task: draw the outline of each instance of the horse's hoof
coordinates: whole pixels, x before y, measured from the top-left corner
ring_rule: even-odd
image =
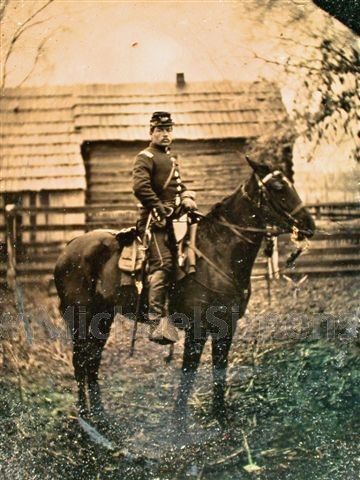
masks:
[[[188,430],[187,417],[179,414],[177,411],[174,415],[174,420],[171,435],[174,446],[178,447],[182,447],[189,443],[189,434]]]
[[[171,363],[173,359],[173,356],[174,355],[171,354],[167,355],[165,358],[164,356],[164,361],[166,364],[170,364]]]
[[[89,415],[96,421],[103,421],[108,420],[108,416],[105,410],[102,405],[100,406],[92,406],[90,409],[90,413]]]
[[[176,434],[182,435],[187,432],[187,414],[186,410],[182,409],[175,409],[172,416],[173,418],[173,423],[175,435]]]
[[[82,418],[87,418],[89,416],[89,412],[88,408],[83,405],[81,405],[77,404],[76,407],[77,413],[78,411],[78,416]]]
[[[224,405],[220,407],[218,406],[214,406],[212,410],[212,415],[214,419],[218,422],[220,427],[223,429],[227,428],[229,425],[229,416],[227,410]]]

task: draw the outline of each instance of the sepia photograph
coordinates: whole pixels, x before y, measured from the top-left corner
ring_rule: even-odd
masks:
[[[360,0],[0,0],[0,479],[9,480],[358,480],[360,469],[360,124]]]

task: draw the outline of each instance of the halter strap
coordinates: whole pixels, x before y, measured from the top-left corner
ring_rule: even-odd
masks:
[[[305,208],[305,205],[301,202],[288,214],[291,216],[295,215],[297,213],[304,208]]]
[[[264,185],[275,176],[280,174],[282,173],[278,170],[274,170],[276,171],[271,172],[264,177],[265,178],[260,179],[260,177],[258,177],[258,180],[260,180],[261,184]]]
[[[267,200],[274,210],[277,211],[272,202],[270,198],[266,187],[266,183],[272,178],[276,175],[280,174],[283,175],[279,170],[274,170],[276,171],[271,172],[262,179],[255,173],[255,177],[257,181],[259,187],[262,193],[267,196]],[[304,208],[304,204],[300,201],[298,205],[290,212],[286,211],[285,209],[281,208],[281,214],[290,219],[293,223],[295,225],[299,222],[294,216],[297,212]],[[290,183],[286,176],[283,176],[288,183]]]

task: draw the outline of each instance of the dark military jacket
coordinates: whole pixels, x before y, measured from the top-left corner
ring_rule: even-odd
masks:
[[[168,147],[164,148],[151,143],[149,146],[138,154],[135,161],[133,171],[133,190],[135,195],[146,210],[163,211],[163,205],[171,203],[179,206],[181,197],[186,188],[181,179],[178,164],[176,158],[172,156]],[[164,185],[168,178],[174,168],[172,177],[167,187],[163,189]]]

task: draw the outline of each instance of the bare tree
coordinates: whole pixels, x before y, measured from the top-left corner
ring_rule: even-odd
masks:
[[[1,22],[3,18],[5,13],[6,7],[8,3],[9,0],[0,0],[0,20]]]
[[[37,25],[44,23],[48,19],[42,19],[38,20],[39,15],[52,4],[55,0],[46,0],[41,6],[36,8],[18,27],[12,35],[8,43],[2,64],[1,80],[0,87],[1,91],[4,87],[5,89],[8,72],[8,62],[19,40],[25,32]],[[52,35],[50,33],[39,43],[36,54],[34,58],[33,64],[29,72],[23,80],[22,79],[21,85],[27,80],[32,73],[40,56],[44,49],[46,43]],[[0,19],[3,20],[9,5],[9,0],[3,0],[0,5]]]
[[[277,40],[287,54],[280,57],[266,57],[253,52],[255,58],[275,67],[288,84],[292,82],[297,83],[297,93],[293,105],[292,122],[278,127],[272,134],[270,150],[276,150],[275,144],[294,138],[294,132],[310,145],[308,161],[315,155],[317,148],[322,142],[337,143],[350,139],[353,145],[351,157],[359,162],[359,150],[357,146],[357,122],[356,117],[359,106],[359,76],[360,70],[359,53],[356,49],[355,37],[351,32],[341,31],[334,27],[334,21],[330,17],[324,20],[323,26],[317,30],[309,28],[309,20],[317,7],[311,9],[299,8],[295,5],[290,13],[292,20],[292,30],[287,29],[289,25],[279,27],[280,34]],[[269,14],[277,6],[276,2],[269,0],[262,3],[261,15]],[[259,141],[255,149],[260,156],[269,143],[269,134],[266,141]]]

